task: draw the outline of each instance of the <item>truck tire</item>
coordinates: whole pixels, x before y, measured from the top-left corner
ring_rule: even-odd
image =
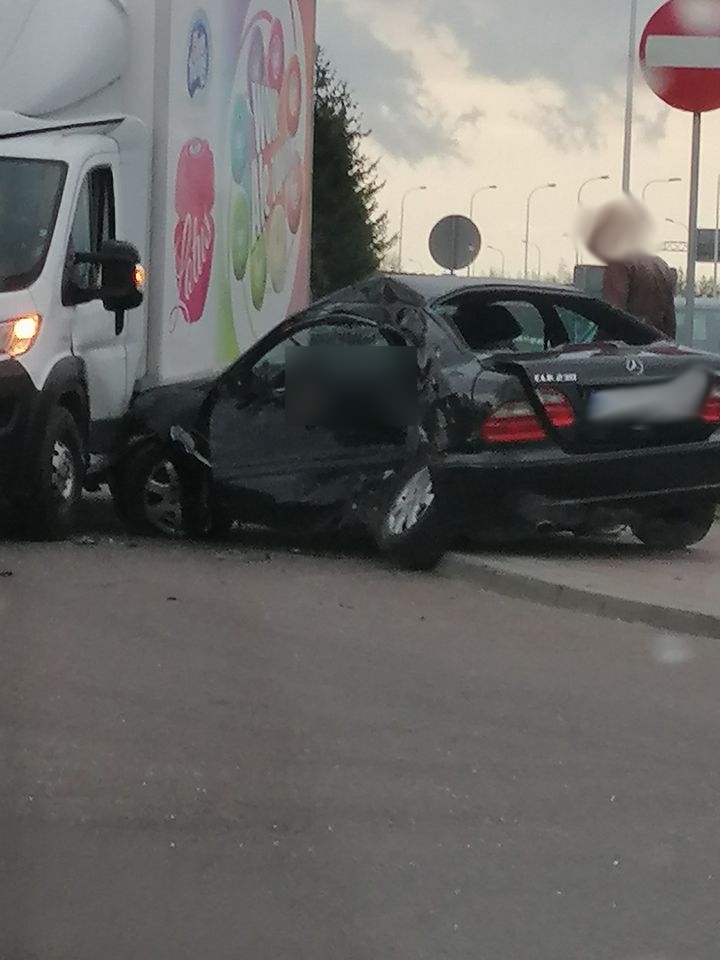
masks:
[[[381,552],[395,565],[403,569],[414,571],[429,571],[435,569],[446,554],[451,541],[450,531],[442,516],[434,491],[429,467],[425,463],[416,461],[398,474],[388,495],[382,503],[376,535],[376,542]]]
[[[673,551],[683,549],[698,544],[707,537],[715,522],[716,504],[703,503],[684,506],[658,513],[646,515],[631,525],[632,532],[642,543],[652,549]]]
[[[85,458],[82,438],[77,423],[69,412],[63,408],[56,408],[50,414],[40,447],[37,465],[37,474],[30,499],[25,508],[25,526],[29,535],[35,539],[48,540],[64,540],[78,524],[81,503],[85,469]]]

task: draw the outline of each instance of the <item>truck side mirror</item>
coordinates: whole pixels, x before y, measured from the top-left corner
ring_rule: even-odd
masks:
[[[98,294],[106,310],[118,315],[138,307],[143,303],[145,274],[140,262],[139,251],[130,243],[113,240],[104,241],[99,254],[77,253],[74,258],[76,263],[99,265],[102,271],[100,288]]]

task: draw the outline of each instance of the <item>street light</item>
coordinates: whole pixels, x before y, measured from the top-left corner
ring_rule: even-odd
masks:
[[[474,222],[474,214],[475,200],[480,193],[491,190],[496,190],[498,189],[497,185],[493,184],[491,185],[483,186],[474,192],[470,201],[470,220]],[[473,270],[474,264],[470,264],[467,269],[467,275],[470,276]]]
[[[529,247],[533,247],[537,254],[538,265],[537,274],[537,279],[540,280],[542,275],[542,252],[540,246],[534,242],[524,241],[520,241],[525,245],[526,253],[526,260],[527,262],[528,250]],[[527,280],[527,271],[525,277]]]
[[[681,221],[676,220],[672,218],[666,217],[666,222],[679,227],[684,230],[689,237],[689,227]]]
[[[577,241],[574,236],[567,232],[562,234],[562,238],[565,239],[572,245],[575,256],[576,266],[578,266],[580,262],[580,258],[578,245]]]
[[[602,175],[587,179],[580,185],[577,196],[577,205],[579,209],[582,204],[582,194],[586,187],[592,183],[611,180],[610,175]],[[582,255],[579,246],[573,241],[575,249],[576,262],[576,266],[582,264]]]
[[[579,187],[577,198],[577,202],[578,208],[582,203],[582,194],[587,186],[595,182],[608,181],[611,179],[610,175],[602,175],[587,179]]]
[[[504,252],[500,249],[492,245],[488,245],[487,249],[499,255],[501,259],[501,275],[504,279],[506,272],[506,258]]]
[[[524,278],[527,279],[528,275],[528,265],[530,238],[531,203],[534,196],[537,192],[546,189],[553,189],[557,187],[557,183],[548,183],[540,185],[532,190],[529,195],[527,200],[526,215],[525,249],[524,270]]]
[[[405,216],[405,205],[407,199],[412,193],[426,191],[428,186],[423,185],[412,188],[406,191],[402,198],[401,205],[400,227],[399,244],[399,272],[403,273],[403,240]]]
[[[670,177],[672,178],[658,179],[654,179],[647,182],[644,187],[642,193],[642,200],[644,203],[647,192],[650,186],[661,184],[665,184],[678,183],[682,182],[682,178],[678,177]]]
[[[473,220],[474,214],[474,210],[475,200],[480,193],[491,190],[497,190],[498,188],[495,184],[481,187],[473,193],[470,203],[470,219]]]

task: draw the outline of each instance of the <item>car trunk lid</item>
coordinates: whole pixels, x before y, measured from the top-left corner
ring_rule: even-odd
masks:
[[[585,452],[589,450],[620,449],[695,442],[708,436],[715,426],[702,420],[703,408],[715,376],[709,357],[677,345],[664,342],[648,346],[630,346],[619,342],[568,347],[541,354],[495,356],[495,370],[517,376],[543,418],[542,395],[549,389],[560,392],[571,404],[575,418],[572,426],[558,431],[546,417],[543,424],[561,446],[570,452]]]

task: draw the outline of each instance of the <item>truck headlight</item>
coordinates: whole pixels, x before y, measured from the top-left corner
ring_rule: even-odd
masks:
[[[0,322],[0,354],[16,357],[23,355],[32,347],[38,335],[41,324],[41,318],[36,314],[30,314],[9,320]]]

